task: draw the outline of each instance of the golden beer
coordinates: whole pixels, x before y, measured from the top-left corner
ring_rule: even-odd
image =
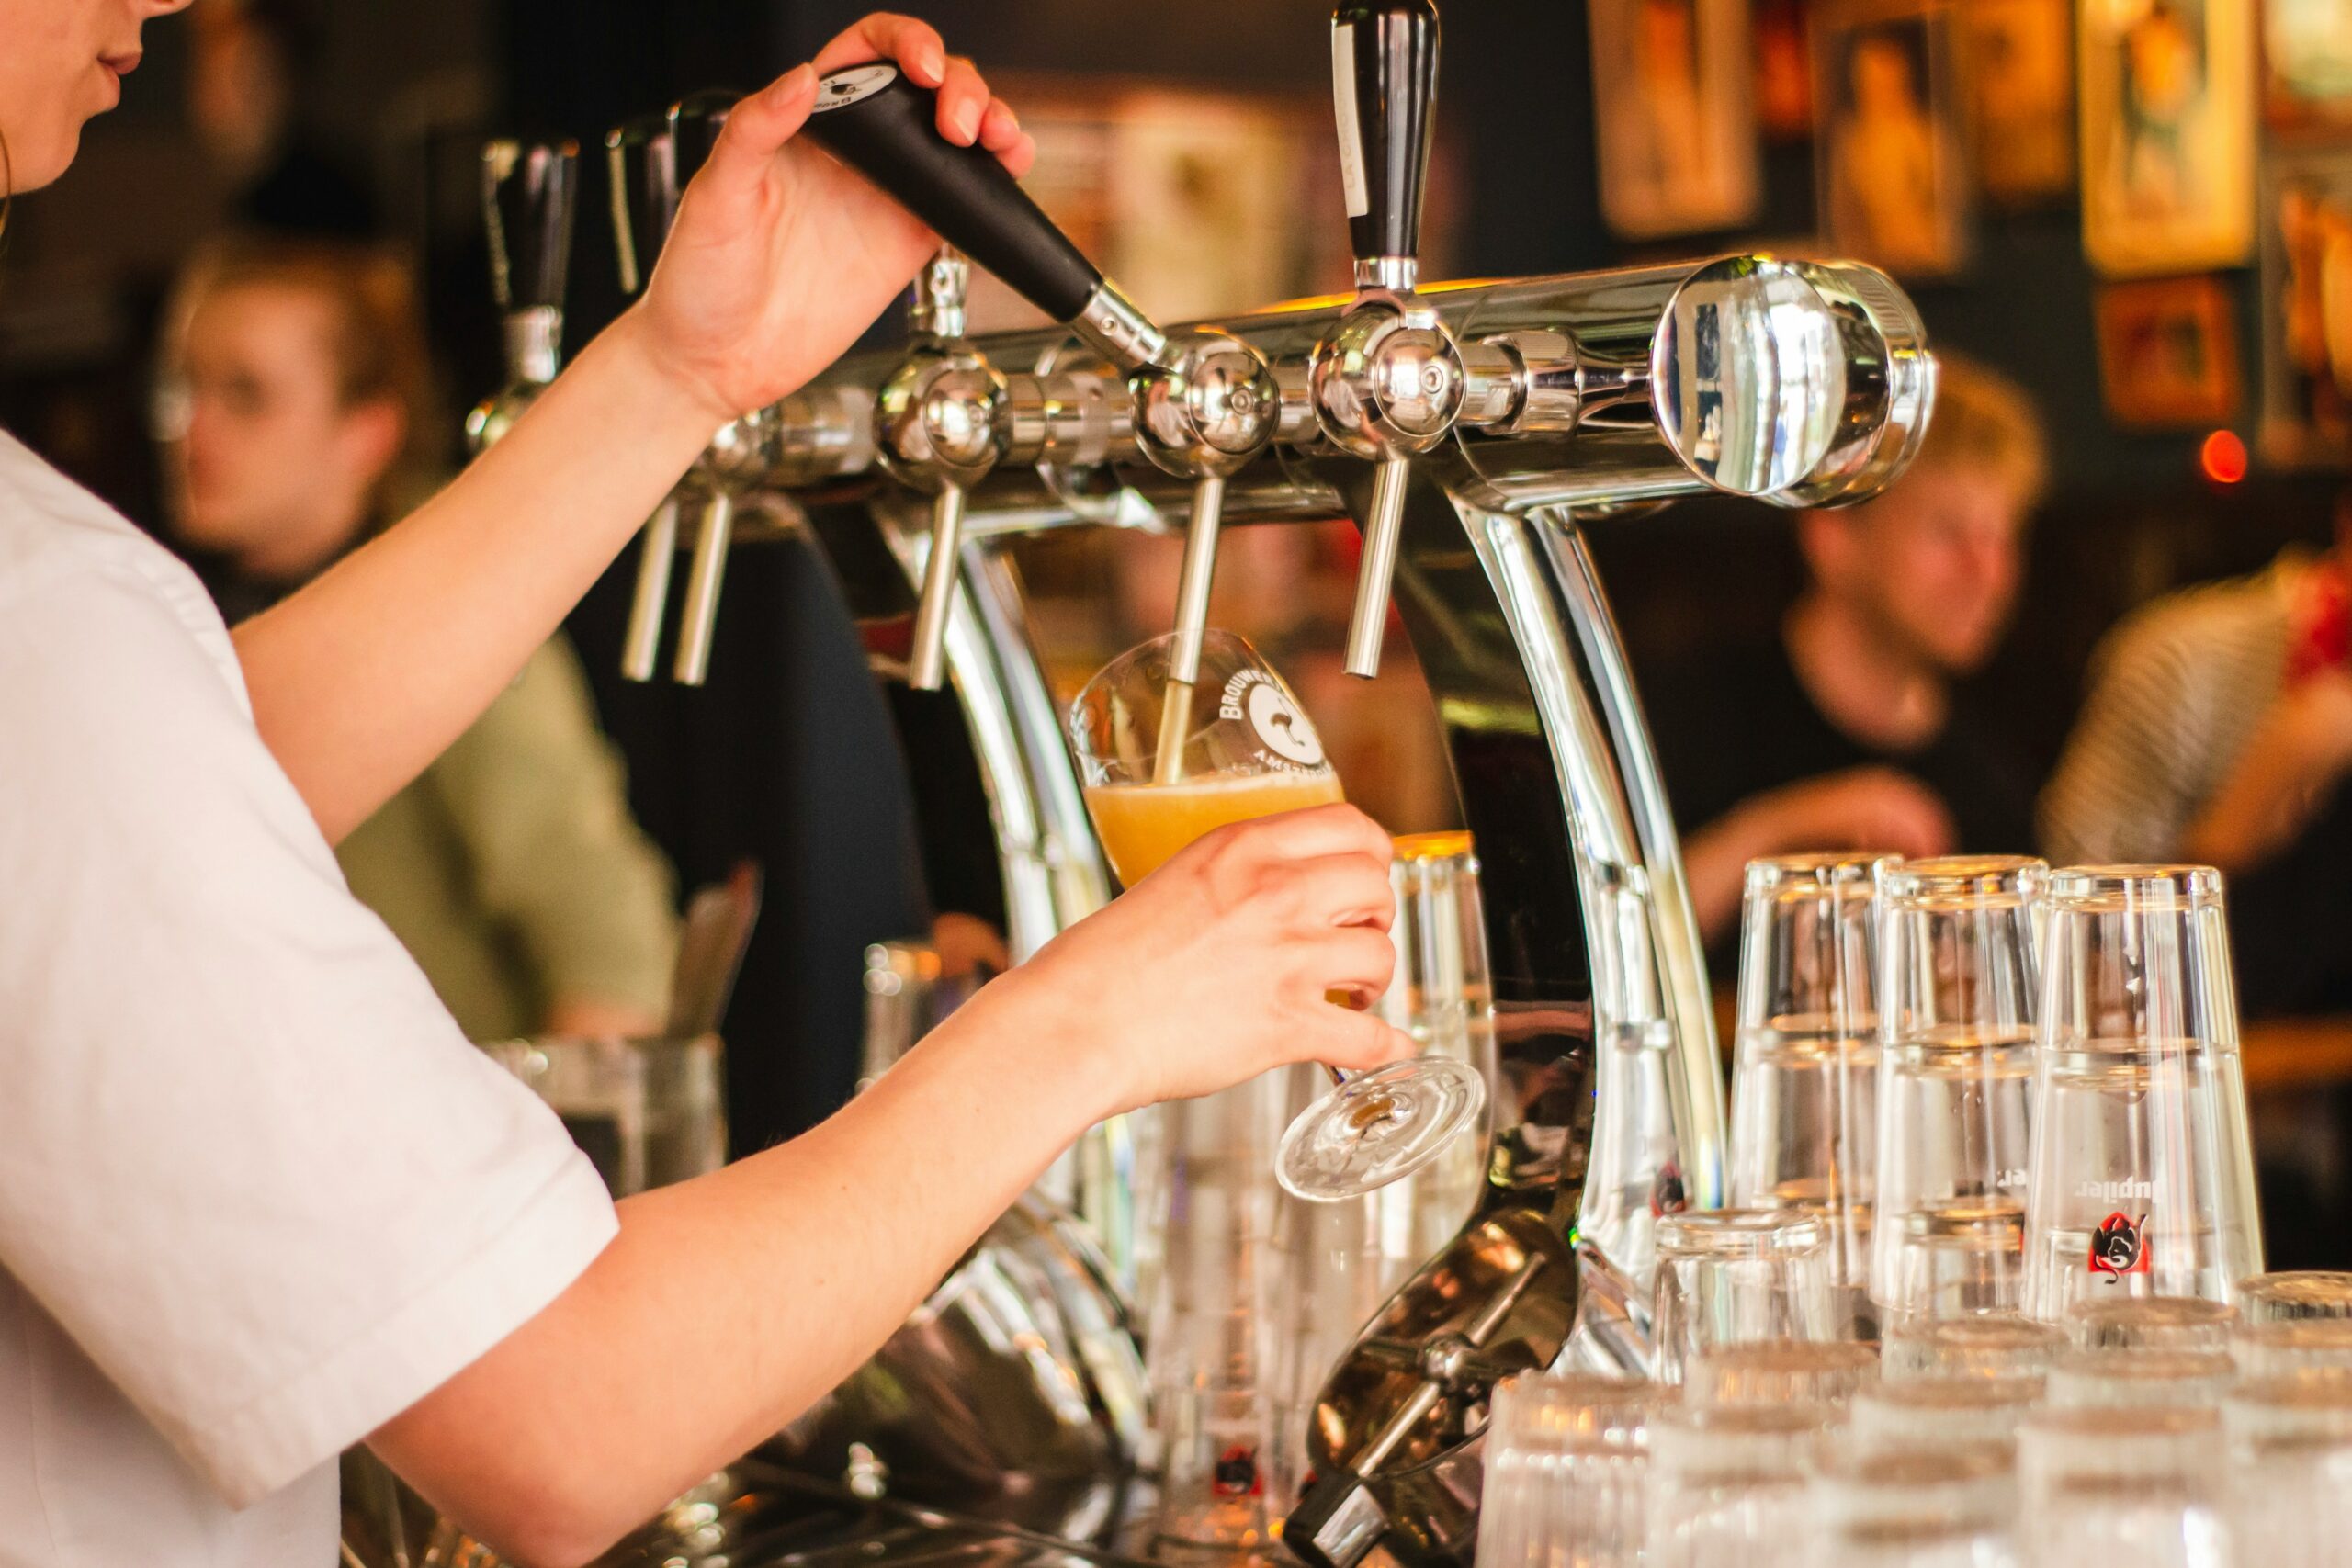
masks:
[[[1339,777],[1329,771],[1210,774],[1167,784],[1128,783],[1091,785],[1084,796],[1106,855],[1123,885],[1130,887],[1194,840],[1223,825],[1343,800]]]

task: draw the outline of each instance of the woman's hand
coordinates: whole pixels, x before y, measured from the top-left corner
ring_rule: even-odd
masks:
[[[1379,996],[1389,985],[1396,958],[1388,933],[1395,914],[1389,837],[1354,807],[1329,806],[1241,823],[1209,833],[1095,915],[1079,923],[980,995],[988,1005],[1035,1009],[1032,1035],[1102,1076],[1104,1114],[1157,1101],[1210,1093],[1290,1062],[1315,1061],[1363,1070],[1416,1054],[1411,1038],[1372,1014],[1332,1004],[1328,992]]]
[[[910,281],[940,242],[931,231],[892,199],[797,134],[812,109],[819,76],[862,61],[890,60],[916,84],[938,89],[939,130],[949,141],[992,151],[1016,175],[1027,170],[1035,150],[1008,107],[993,97],[969,60],[950,57],[934,29],[910,17],[876,13],[833,39],[817,57],[736,106],[706,165],[691,182],[644,299],[633,311],[652,360],[710,409],[714,427],[797,389],[846,350]]]

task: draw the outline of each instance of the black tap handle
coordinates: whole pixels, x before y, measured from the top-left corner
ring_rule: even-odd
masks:
[[[483,195],[490,245],[493,294],[503,311],[563,305],[578,186],[578,148],[572,141],[540,142],[501,140],[486,143],[482,156]]]
[[[673,141],[674,175],[678,190],[682,193],[708,158],[732,110],[744,95],[732,89],[701,89],[685,96],[669,110],[668,120]]]
[[[807,133],[828,152],[904,205],[942,237],[1059,322],[1079,319],[1103,276],[1037,206],[994,154],[982,148],[954,146],[937,131],[937,94],[909,80],[894,65],[875,63],[839,70],[821,79]]]
[[[1345,193],[1354,254],[1361,261],[1384,257],[1418,259],[1420,220],[1437,85],[1440,30],[1434,0],[1340,0],[1332,17],[1334,91]]]
[[[645,115],[630,119],[608,132],[605,141],[620,282],[625,294],[639,292],[651,273],[675,214],[681,185],[677,175],[674,139],[667,115]]]

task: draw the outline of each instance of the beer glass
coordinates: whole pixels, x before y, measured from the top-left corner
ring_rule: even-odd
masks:
[[[1843,1406],[1879,1375],[1877,1348],[1856,1341],[1772,1339],[1721,1346],[1701,1350],[1684,1364],[1684,1399],[1692,1405],[1766,1404],[1797,1403]]]
[[[2059,1407],[2202,1407],[2214,1405],[2236,1382],[2237,1370],[2231,1357],[2219,1351],[2141,1349],[2067,1351],[2053,1362],[2046,1378],[2047,1402]]]
[[[2242,1321],[2250,1325],[2304,1319],[2352,1319],[2352,1272],[2288,1271],[2256,1275],[2239,1281],[2234,1296]]]
[[[1244,639],[1213,628],[1204,634],[1199,680],[1187,684],[1169,678],[1174,633],[1153,639],[1121,656],[1094,676],[1073,704],[1069,728],[1089,810],[1113,870],[1130,886],[1201,836],[1224,825],[1341,799],[1340,784],[1310,720],[1279,676]],[[1276,1173],[1286,1190],[1311,1200],[1338,1201],[1360,1195],[1426,1165],[1475,1122],[1485,1103],[1485,1078],[1465,1061],[1424,1056],[1357,1076],[1330,1073],[1338,1087],[1299,1117],[1277,1150]]]
[[[2106,866],[2054,872],[2045,905],[2033,1125],[2033,1177],[2029,1198],[2025,1311],[2047,1323],[2064,1324],[2078,1303],[2128,1296],[2198,1296],[2226,1302],[2236,1281],[2261,1270],[2261,1246],[2221,876],[2209,867]]]
[[[1664,1214],[1657,1225],[1658,1254],[1654,1296],[1655,1377],[1661,1384],[1680,1385],[1689,1359],[1710,1348],[1772,1339],[1833,1339],[1840,1326],[1834,1311],[1829,1228],[1819,1215],[1784,1211],[1723,1210]]]
[[[1883,863],[1878,868],[1881,1029],[1875,1217],[1871,1241],[1871,1296],[1885,1320],[2015,1311],[2020,1302],[2036,972],[2031,925],[2048,867],[2037,859],[1986,857]]]
[[[1878,1125],[1876,1108],[1880,1027],[1876,1001],[1874,856],[1809,854],[1751,862],[1746,874],[1730,1127],[1728,1202],[1742,1209],[1792,1209],[1819,1215],[1830,1228],[1830,1270],[1842,1318],[1866,1321]]]
[[[2146,1296],[2080,1301],[2070,1314],[2070,1325],[2076,1345],[2086,1349],[2157,1348],[2226,1352],[2238,1314],[2228,1303],[2201,1298]]]
[[[2134,1568],[2227,1568],[2231,1561],[2222,1510],[2221,1417],[2214,1410],[2078,1408],[2041,1410],[2026,1417],[2018,1428],[2018,1464],[2025,1568],[2080,1568],[2091,1563],[2130,1563]]]
[[[1651,1422],[1651,1465],[1646,1534],[1649,1568],[1815,1568],[1815,1529],[1808,1474],[1839,1417],[1826,1405],[1782,1404],[1669,1408],[1659,1411]]]
[[[1476,1557],[1480,1568],[1640,1568],[1645,1540],[1648,1423],[1661,1395],[1655,1384],[1593,1374],[1528,1374],[1509,1378],[1496,1388],[1486,1439]]]
[[[1812,1484],[1817,1511],[1826,1537],[1826,1568],[2015,1568],[2018,1561],[2012,1535],[2015,1487],[2007,1456],[1985,1449],[1959,1446],[1875,1451],[1858,1446],[1825,1466]]]
[[[1891,1325],[1883,1341],[1883,1374],[1889,1380],[1925,1377],[2042,1378],[2052,1361],[2068,1347],[2065,1336],[2053,1326],[2013,1316],[1987,1315],[1976,1317],[1930,1319]]]
[[[2243,1385],[2223,1404],[2222,1419],[2229,1450],[2230,1517],[2233,1547],[2240,1568],[2344,1568],[2352,1562],[2352,1379],[2327,1373],[2259,1380]]]
[[[2040,1377],[1993,1377],[1961,1375],[1884,1380],[1859,1390],[1850,1405],[1851,1432],[1857,1447],[1869,1450],[1976,1446],[2013,1446],[2018,1422],[2042,1402],[2043,1383]]]

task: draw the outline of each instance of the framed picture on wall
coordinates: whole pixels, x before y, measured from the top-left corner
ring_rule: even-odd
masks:
[[[2272,126],[2290,133],[2352,130],[2352,5],[2344,0],[2265,0],[2266,108]]]
[[[2352,467],[2352,147],[2275,152],[2266,171],[2262,200],[2261,340],[2263,344],[2264,390],[2260,446],[2268,461],[2293,467]]]
[[[1953,272],[1966,261],[1970,215],[1968,184],[1955,91],[1953,6],[1937,0],[1825,0],[1813,17],[1818,177],[1824,235],[1834,247],[1905,276],[1931,276]]]
[[[1653,238],[1738,227],[1755,219],[1760,197],[1747,0],[1591,0],[1589,15],[1593,53],[1602,212],[1611,230],[1631,238]]]
[[[1980,186],[1988,197],[2006,204],[2023,204],[2063,195],[2073,187],[2075,173],[2074,23],[2071,0],[1967,0],[1955,12],[1972,153]]]
[[[2231,290],[2216,276],[2199,276],[2109,284],[2098,291],[2096,310],[2102,384],[2108,409],[2115,423],[2131,429],[2206,428],[2231,421],[2239,411],[2242,390],[2234,306]]]
[[[2085,248],[2095,268],[2109,276],[2127,276],[2232,267],[2250,259],[2255,237],[2254,0],[2083,0],[2079,15],[2079,96]]]
[[[1815,123],[1809,39],[1808,0],[1756,0],[1752,21],[1757,114],[1760,130],[1767,139],[1778,141],[1801,141],[1814,134]]]

